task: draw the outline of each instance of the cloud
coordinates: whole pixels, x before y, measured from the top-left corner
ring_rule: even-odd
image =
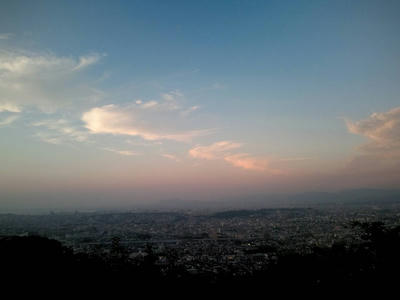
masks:
[[[183,93],[181,91],[177,90],[172,90],[174,91],[171,91],[167,93],[162,94],[162,98],[168,101],[172,101],[175,100],[180,97],[183,97]]]
[[[136,156],[141,154],[128,150],[120,150],[109,148],[101,148],[104,150],[112,152],[118,154],[126,156]]]
[[[5,102],[4,103],[0,103],[0,112],[4,112],[4,111],[17,113],[21,112],[21,109],[16,105],[11,103]]]
[[[189,108],[181,112],[181,113],[183,116],[187,116],[193,112],[199,109],[201,107],[197,106],[193,106]]]
[[[164,93],[166,94],[162,94],[162,96],[165,100],[170,101],[174,100],[174,95],[172,94]]]
[[[96,53],[85,56],[80,56],[78,64],[72,69],[75,70],[79,70],[85,68],[98,62],[102,56]]]
[[[198,130],[184,131],[169,129],[168,127],[174,127],[181,128],[183,124],[176,124],[177,121],[176,114],[172,114],[166,109],[160,109],[156,111],[144,111],[135,104],[120,106],[112,104],[93,108],[83,114],[82,119],[85,123],[86,128],[92,133],[97,134],[109,134],[120,135],[139,136],[146,140],[173,140],[183,142],[187,142],[196,137],[208,134],[212,131],[209,130]],[[159,105],[162,107],[163,103]]]
[[[9,33],[1,33],[0,36],[0,40],[6,40],[13,36],[13,34]]]
[[[161,101],[149,100],[151,101],[144,101],[140,99],[136,100],[135,102],[139,107],[143,109],[147,109],[163,111],[169,111],[182,110],[181,106],[178,103],[181,98],[183,98],[183,94],[179,91],[172,91],[170,92],[161,94]]]
[[[175,156],[176,155],[168,154],[161,154],[161,156],[174,161],[179,162],[180,162],[180,159]]]
[[[0,51],[0,103],[11,105],[21,110],[25,107],[31,107],[36,108],[44,112],[53,112],[60,108],[80,106],[99,101],[105,94],[91,85],[90,82],[83,77],[82,72],[76,72],[82,70],[91,65],[95,64],[102,57],[97,54],[82,56],[77,59],[69,57],[60,57],[47,53],[34,53],[17,50],[13,51]]]
[[[152,108],[158,105],[158,102],[156,101],[149,101],[147,102],[141,103],[141,107],[146,109],[151,108]]]
[[[0,127],[6,126],[9,125],[19,118],[19,116],[15,115],[11,115],[13,116],[9,116],[1,120],[0,118]]]
[[[199,146],[199,145],[189,150],[189,153],[192,157],[210,160],[221,158],[223,158],[227,154],[229,150],[240,148],[242,146],[240,143],[236,143],[231,141],[221,141],[212,144],[208,146]]]
[[[164,100],[164,107],[169,110],[177,110],[181,109],[181,106],[177,103],[185,96],[179,90],[176,90],[172,91],[168,92],[170,93],[165,93],[161,95]]]
[[[64,119],[60,119],[56,120],[44,120],[32,123],[31,125],[34,127],[38,127],[46,129],[46,131],[42,130],[38,131],[35,135],[37,137],[41,140],[48,143],[55,144],[60,144],[68,142],[85,142],[89,141],[89,132],[85,130],[81,130],[79,127]]]
[[[56,135],[53,135],[47,132],[37,132],[34,136],[43,142],[55,145],[63,144],[65,142],[64,138],[61,137]]]
[[[265,171],[267,170],[275,173],[279,173],[278,170],[273,170],[268,167],[268,163],[267,159],[254,157],[247,153],[230,153],[234,150],[236,150],[242,147],[242,144],[230,141],[221,141],[212,144],[208,146],[197,146],[189,150],[189,155],[195,158],[201,159],[212,160],[223,160],[228,163],[236,167],[242,168],[248,170],[261,171]]]
[[[183,98],[183,94],[179,91],[175,90],[177,91],[172,91],[168,93],[161,94],[161,100],[159,101],[152,100],[148,101],[144,101],[141,99],[136,99],[135,104],[140,108],[147,110],[170,111],[180,110],[182,115],[187,114],[197,109],[199,106],[194,106],[190,108],[185,110],[180,106],[178,102]]]
[[[267,169],[268,164],[267,160],[255,158],[246,153],[240,153],[238,154],[228,155],[224,157],[224,160],[236,167],[239,167],[244,169],[251,170],[263,171]]]
[[[400,159],[400,107],[396,107],[386,112],[380,113],[373,113],[366,119],[354,122],[348,120],[345,122],[350,133],[361,135],[365,137],[370,141],[362,145],[358,148],[363,154],[370,155],[374,155],[379,158]]]

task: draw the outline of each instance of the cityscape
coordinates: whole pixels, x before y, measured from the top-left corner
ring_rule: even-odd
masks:
[[[335,207],[324,205],[313,207],[269,208],[254,210],[237,210],[213,212],[190,211],[170,212],[93,212],[49,213],[45,215],[26,215],[4,214],[0,215],[0,237],[17,236],[23,237],[40,236],[57,240],[77,253],[95,254],[106,258],[117,249],[130,260],[140,262],[151,253],[155,258],[155,263],[163,273],[173,265],[195,275],[204,274],[218,276],[225,273],[235,275],[250,275],[274,263],[278,258],[278,253],[288,253],[309,254],[316,248],[330,248],[335,245],[354,245],[362,242],[362,230],[353,224],[373,223],[380,222],[391,229],[400,226],[400,203],[396,202],[382,204],[361,204],[339,205]]]

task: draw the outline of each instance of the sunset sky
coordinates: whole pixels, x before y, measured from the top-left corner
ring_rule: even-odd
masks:
[[[395,188],[400,186],[400,1],[76,1],[8,1],[0,0],[0,210],[47,207],[52,208],[109,207],[175,199],[203,201],[238,195],[327,191],[361,188]]]

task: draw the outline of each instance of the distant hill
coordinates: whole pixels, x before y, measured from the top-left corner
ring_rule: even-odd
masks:
[[[354,189],[335,192],[309,192],[294,194],[263,194],[243,196],[232,196],[213,201],[193,201],[182,199],[173,199],[161,201],[148,206],[149,209],[164,210],[177,210],[181,209],[208,210],[252,209],[269,208],[311,207],[318,206],[359,205],[400,204],[400,190],[368,189]]]

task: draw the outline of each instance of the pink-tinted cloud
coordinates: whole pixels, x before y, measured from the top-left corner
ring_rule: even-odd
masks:
[[[256,157],[252,157],[245,153],[240,153],[238,154],[228,155],[224,157],[224,160],[236,167],[238,167],[249,170],[264,171],[268,168],[268,164],[267,160],[255,158]]]
[[[240,143],[236,143],[231,141],[221,141],[212,144],[208,146],[199,146],[199,145],[189,150],[189,153],[192,157],[197,158],[206,159],[210,160],[215,159],[222,158],[228,154],[230,150],[236,149],[241,147],[242,145]]]
[[[197,146],[189,150],[189,155],[193,157],[193,158],[211,160],[222,160],[232,165],[232,166],[248,170],[259,171],[267,171],[271,173],[279,174],[283,173],[278,170],[273,169],[269,167],[267,158],[263,158],[255,157],[247,153],[231,153],[234,151],[242,147],[242,144],[230,141],[220,141],[207,146]]]

